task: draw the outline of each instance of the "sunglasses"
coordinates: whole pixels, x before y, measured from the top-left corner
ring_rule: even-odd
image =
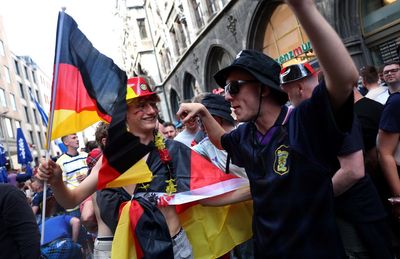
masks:
[[[234,95],[238,94],[240,91],[240,87],[243,85],[251,83],[258,83],[258,81],[256,80],[233,80],[235,81],[231,81],[226,85],[225,86],[225,93],[228,93],[233,96]]]

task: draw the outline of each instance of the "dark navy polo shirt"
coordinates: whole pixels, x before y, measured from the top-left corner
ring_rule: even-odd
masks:
[[[400,92],[398,92],[390,95],[384,107],[381,117],[379,128],[387,132],[396,133],[400,133]]]
[[[256,129],[253,123],[244,123],[233,131],[224,135],[221,140],[223,146],[230,155],[234,164],[244,167],[249,178],[254,210],[253,219],[253,229],[255,245],[255,257],[261,258],[344,258],[344,252],[335,222],[333,204],[334,198],[333,194],[331,176],[337,164],[337,155],[347,131],[351,129],[353,113],[353,99],[349,98],[345,105],[334,115],[329,102],[329,98],[325,85],[322,84],[315,89],[311,98],[305,101],[297,108],[293,109],[287,122],[282,126],[282,122],[288,109],[283,107],[277,121],[271,129],[275,129],[268,144],[259,144],[256,140]]]

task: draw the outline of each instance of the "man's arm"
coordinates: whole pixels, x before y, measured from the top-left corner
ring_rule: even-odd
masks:
[[[340,108],[348,98],[352,92],[353,86],[358,80],[358,72],[346,48],[343,44],[341,39],[316,8],[314,1],[310,0],[286,0],[286,1],[292,9],[309,38],[318,59],[320,65],[324,74],[326,84],[334,110]]]
[[[338,196],[345,192],[353,186],[360,179],[365,176],[365,172],[363,155],[362,150],[343,156],[339,156],[338,159],[340,163],[340,169],[336,172],[332,178],[333,190],[335,196]]]
[[[250,188],[251,187],[247,186],[221,195],[210,198],[204,199],[199,201],[199,203],[205,206],[223,206],[240,202],[248,200],[251,200],[251,195]]]
[[[72,230],[72,241],[76,243],[78,240],[80,230],[81,226],[80,219],[76,218],[77,217],[72,217],[70,221],[70,223]]]
[[[394,156],[398,142],[399,144],[400,133],[391,133],[380,129],[378,133],[377,144],[378,154],[378,158],[385,178],[390,188],[391,192],[393,196],[400,196],[400,181],[397,170],[396,162]]]
[[[96,164],[91,173],[78,187],[72,190],[67,187],[63,181],[62,176],[62,172],[60,166],[50,159],[49,161],[41,163],[37,175],[39,179],[46,181],[51,185],[54,195],[59,204],[65,208],[74,208],[79,204],[85,199],[96,191],[97,184],[98,178],[98,173],[101,167],[101,160]]]
[[[184,103],[180,105],[180,108],[177,113],[178,117],[185,117],[182,119],[183,123],[189,120],[193,117],[197,115],[200,117],[209,137],[210,141],[219,149],[223,149],[221,143],[221,138],[225,133],[225,131],[219,124],[212,116],[205,107],[205,106],[199,103]]]

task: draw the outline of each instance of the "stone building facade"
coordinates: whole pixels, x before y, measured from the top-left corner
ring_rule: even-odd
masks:
[[[156,64],[146,65],[136,56],[136,63],[141,65],[141,71],[136,67],[137,74],[143,73],[152,79],[166,104],[162,108],[164,120],[174,120],[180,102],[191,98],[198,93],[211,91],[217,87],[213,77],[214,73],[231,62],[240,50],[250,48],[262,51],[274,58],[284,66],[294,63],[307,61],[314,62],[315,58],[307,36],[303,31],[296,18],[284,2],[277,0],[157,0],[133,1],[142,12],[142,16],[131,16],[130,19],[147,19],[142,25],[153,45],[147,49],[156,57]],[[340,35],[358,67],[369,65],[379,66],[387,61],[398,60],[397,47],[400,42],[400,1],[392,0],[316,0],[316,4],[324,16]],[[140,41],[140,37],[135,37],[136,41]],[[126,26],[127,31],[132,29]]]

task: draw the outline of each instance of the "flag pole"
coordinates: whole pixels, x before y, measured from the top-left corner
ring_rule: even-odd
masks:
[[[63,30],[63,23],[66,7],[62,7],[60,14],[58,33],[56,42],[58,43],[56,47],[55,66],[54,76],[53,80],[51,104],[50,111],[50,115],[48,127],[47,138],[47,142],[46,161],[50,160],[50,147],[52,134],[53,118],[54,118],[55,100],[56,92],[58,80],[59,67],[60,59],[61,45]],[[46,204],[47,188],[47,180],[44,183],[43,194],[42,209],[41,242],[41,246],[44,241],[45,219]]]

